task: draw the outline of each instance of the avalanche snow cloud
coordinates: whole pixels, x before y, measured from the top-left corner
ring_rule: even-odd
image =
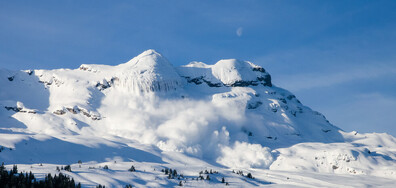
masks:
[[[252,168],[293,171],[303,171],[349,174],[366,174],[396,178],[396,141],[392,136],[385,134],[370,134],[346,133],[330,123],[323,115],[305,106],[290,92],[272,84],[270,75],[265,69],[250,62],[232,59],[222,60],[211,66],[201,62],[192,62],[185,66],[175,67],[165,58],[154,50],[148,50],[127,62],[116,66],[85,64],[74,70],[69,69],[12,71],[8,70],[0,70],[0,145],[4,148],[11,148],[0,153],[0,160],[9,163],[71,163],[81,159],[102,162],[114,157],[159,163],[164,162],[163,153],[176,153],[231,168]],[[66,154],[62,148],[77,150],[75,154]]]

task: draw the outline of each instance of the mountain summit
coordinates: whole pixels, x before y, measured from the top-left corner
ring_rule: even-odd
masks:
[[[100,83],[101,86],[108,87],[113,85],[124,91],[138,94],[157,91],[164,91],[175,90],[181,86],[182,82],[180,77],[173,66],[169,62],[169,61],[160,54],[153,50],[147,50],[126,63],[111,67],[107,66],[93,65],[84,65],[80,66],[80,70],[93,71],[98,74],[96,77],[100,76],[104,78],[111,77],[111,78]]]
[[[93,171],[94,166],[105,165],[115,169],[121,169],[126,165],[133,165],[141,169],[131,181],[138,184],[142,182],[145,174],[156,184],[145,186],[172,186],[179,182],[170,177],[163,179],[158,169],[180,168],[190,180],[178,177],[194,186],[203,185],[195,180],[191,181],[202,170],[209,167],[219,169],[221,174],[230,178],[238,186],[264,185],[270,182],[282,183],[287,176],[295,172],[343,174],[352,176],[361,174],[385,178],[377,180],[386,183],[388,178],[396,180],[396,138],[386,134],[361,134],[356,132],[348,133],[333,125],[321,114],[302,104],[293,93],[272,84],[270,73],[263,68],[250,62],[233,59],[221,60],[213,65],[209,65],[202,62],[192,62],[184,66],[174,67],[165,57],[153,50],[148,50],[123,64],[112,66],[106,65],[84,64],[77,69],[35,70],[18,71],[0,70],[0,162],[4,161],[8,164],[36,164],[40,163],[61,164],[73,164],[80,160],[88,162],[86,166],[79,164],[80,170],[69,174],[87,182],[96,182],[101,179],[107,186],[123,186],[118,182],[125,182],[125,176],[107,171],[107,176],[98,178],[103,171]],[[241,170],[256,172],[257,179],[248,184]],[[276,175],[270,181],[266,175],[273,170],[281,170],[290,174]],[[37,166],[37,172],[55,170],[55,165],[43,169]],[[297,177],[292,184],[297,186],[302,178]],[[212,172],[211,178],[220,178]],[[328,184],[314,184],[318,186],[328,186]],[[212,180],[214,185],[221,180]],[[113,175],[115,179],[105,179]],[[30,165],[25,165],[27,171]],[[237,173],[230,172],[237,169]]]

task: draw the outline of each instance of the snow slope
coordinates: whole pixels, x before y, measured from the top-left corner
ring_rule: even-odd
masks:
[[[176,186],[181,180],[185,186],[222,186],[221,177],[225,177],[231,186],[277,186],[283,184],[292,186],[315,187],[354,186],[390,186],[396,181],[396,139],[388,134],[362,134],[355,132],[347,133],[332,124],[321,114],[305,106],[290,92],[272,84],[270,75],[265,69],[250,62],[232,59],[222,60],[211,66],[198,61],[177,68],[155,50],[148,50],[125,63],[116,66],[100,65],[82,65],[77,69],[36,70],[14,71],[0,69],[0,160],[8,164],[19,164],[20,169],[43,175],[48,172],[57,173],[55,166],[72,164],[73,172],[66,172],[87,187],[94,186],[99,183],[115,187],[130,184],[138,186]],[[177,169],[186,176],[180,180],[168,179],[160,170],[165,168]],[[220,173],[211,174],[212,180],[192,180],[204,169],[213,169]],[[232,172],[232,170],[252,173],[255,179],[250,179]],[[133,173],[126,171],[132,164],[139,170]],[[109,165],[109,170],[101,169],[105,165]],[[84,164],[76,164],[79,159]]]

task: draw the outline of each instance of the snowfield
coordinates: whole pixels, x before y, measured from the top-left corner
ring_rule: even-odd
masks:
[[[391,187],[396,186],[396,139],[385,133],[362,134],[357,132],[345,132],[333,125],[321,114],[304,105],[290,92],[272,84],[270,75],[265,69],[250,62],[232,59],[222,60],[211,66],[198,61],[176,68],[165,58],[154,50],[148,50],[125,63],[116,66],[100,65],[82,65],[77,69],[35,70],[13,71],[0,69],[0,161],[6,164],[7,169],[11,169],[13,164],[17,164],[19,171],[31,171],[40,178],[49,173],[56,174],[61,172],[72,177],[84,187],[95,187],[99,184],[109,187],[123,187],[128,184],[139,187],[170,187],[182,185],[189,187],[225,186],[238,187],[266,186],[271,187]],[[176,169],[178,174],[169,179],[164,169]],[[56,168],[71,164],[72,172]],[[133,172],[127,171],[132,165],[137,169]]]

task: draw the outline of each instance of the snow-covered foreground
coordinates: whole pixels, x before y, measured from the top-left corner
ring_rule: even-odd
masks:
[[[6,169],[12,169],[12,164],[18,164],[19,171],[26,172],[32,171],[39,178],[43,178],[47,173],[56,174],[60,172],[68,175],[85,187],[94,187],[99,184],[105,185],[109,187],[123,187],[130,184],[139,187],[168,187],[179,186],[180,180],[183,186],[197,187],[208,186],[226,186],[221,182],[223,177],[228,184],[233,187],[267,186],[286,187],[393,187],[396,181],[395,158],[396,147],[372,146],[373,140],[389,135],[371,134],[356,136],[352,133],[344,136],[349,137],[356,137],[356,141],[349,143],[303,143],[287,148],[281,148],[272,151],[275,160],[269,168],[227,167],[178,152],[166,152],[154,147],[150,147],[134,143],[120,144],[116,146],[106,146],[88,147],[61,141],[52,138],[45,141],[25,140],[16,145],[13,150],[5,149],[1,152],[2,159],[7,161]],[[172,179],[168,179],[168,175],[161,171],[165,169],[173,169],[184,176],[176,176]],[[61,168],[67,165],[71,165],[72,173],[64,170],[57,171],[57,167]],[[233,155],[248,158],[245,153]],[[128,171],[132,165],[136,168],[135,172]],[[254,179],[248,178],[247,173],[252,173]],[[205,170],[215,172],[213,173],[205,174]],[[243,176],[236,172],[243,171]],[[210,180],[205,180],[209,174]],[[204,180],[199,179],[200,174]],[[108,165],[108,169],[103,168]]]
[[[61,170],[61,173],[68,175],[85,187],[94,187],[99,183],[108,187],[123,187],[128,184],[138,187],[170,187],[179,186],[180,180],[183,186],[190,187],[224,187],[226,184],[221,182],[223,177],[230,187],[251,187],[255,186],[278,187],[394,187],[395,179],[364,175],[342,175],[330,173],[296,172],[259,169],[251,169],[243,170],[245,176],[234,173],[230,169],[220,168],[215,166],[198,164],[197,166],[181,164],[163,164],[143,162],[123,162],[115,160],[103,163],[95,163],[91,162],[71,165],[72,172]],[[18,169],[25,171],[31,171],[39,178],[44,178],[45,174],[50,173],[54,174],[59,172],[55,169],[62,166],[57,164],[45,164],[40,164],[18,165]],[[178,174],[183,174],[183,177],[171,179],[160,170],[167,168],[177,169]],[[127,171],[132,165],[137,168],[135,172]],[[246,178],[246,174],[250,172],[255,179]],[[203,173],[204,181],[199,178],[201,170]],[[102,169],[106,164],[110,169]],[[209,170],[217,172],[211,174]],[[209,174],[204,174],[207,169]],[[209,175],[210,180],[205,179]],[[12,166],[7,167],[12,168]]]
[[[355,132],[347,133],[332,124],[321,114],[305,106],[291,93],[272,84],[270,75],[262,68],[250,62],[235,60],[222,60],[213,65],[196,62],[176,68],[157,52],[148,50],[126,63],[115,66],[99,65],[82,65],[79,69],[37,70],[16,71],[0,70],[0,162],[4,161],[9,169],[16,163],[19,170],[32,171],[40,178],[49,173],[59,173],[55,168],[71,164],[73,172],[64,172],[86,187],[94,187],[98,184],[114,187],[129,185],[155,187],[178,186],[180,182],[185,186],[225,186],[221,181],[223,176],[230,186],[241,187],[255,186],[328,187],[348,186],[355,187],[383,186],[392,188],[396,181],[396,139],[385,133],[362,134]],[[177,176],[172,180],[160,170],[175,169],[184,177]],[[219,172],[210,174],[210,180],[200,180],[199,173],[206,170]],[[127,171],[132,165],[136,168],[135,172]],[[249,173],[253,174],[254,179],[245,176]],[[243,171],[244,176],[233,172]],[[110,169],[103,169],[106,164]],[[205,179],[207,174],[201,174]]]

